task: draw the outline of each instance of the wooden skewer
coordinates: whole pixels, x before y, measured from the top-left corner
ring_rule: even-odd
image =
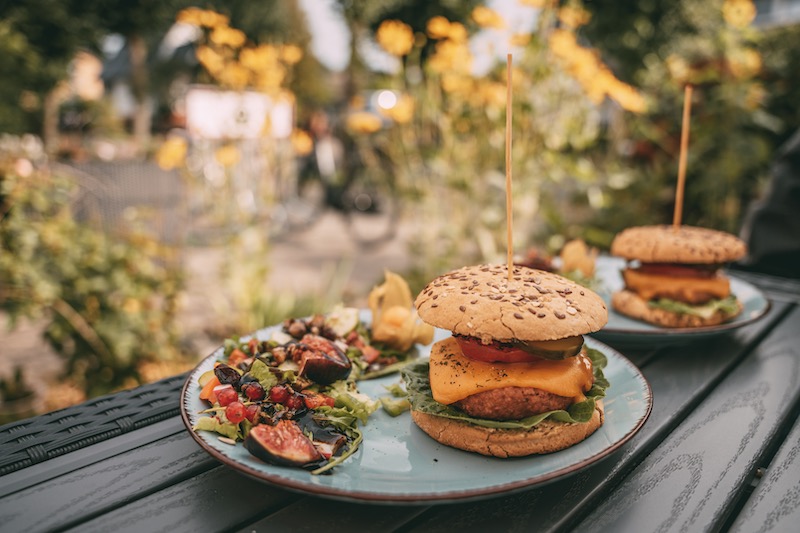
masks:
[[[690,125],[690,118],[692,91],[693,89],[691,85],[686,85],[685,90],[683,111],[679,161],[678,177],[673,220],[673,227],[676,229],[681,225],[685,178]]]
[[[508,281],[512,280],[513,264],[513,233],[512,188],[511,151],[512,139],[512,53],[507,53],[507,91],[506,114],[506,142],[505,159],[506,181],[506,201],[507,223],[507,257]]]

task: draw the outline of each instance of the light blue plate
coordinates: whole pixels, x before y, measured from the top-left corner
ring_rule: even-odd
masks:
[[[550,454],[514,459],[490,458],[444,446],[433,440],[415,426],[408,412],[394,418],[381,409],[375,412],[363,429],[364,439],[358,451],[329,475],[313,475],[302,469],[276,466],[262,462],[245,450],[241,443],[234,445],[223,443],[214,433],[191,430],[205,404],[199,397],[198,377],[212,367],[222,354],[221,347],[203,360],[187,379],[182,391],[181,411],[183,420],[191,435],[205,451],[231,468],[258,479],[287,489],[329,498],[380,503],[429,503],[481,498],[544,483],[577,471],[609,455],[632,437],[644,424],[652,408],[651,390],[644,377],[632,363],[613,349],[591,338],[586,338],[587,345],[602,351],[608,359],[605,375],[611,384],[605,399],[605,423],[589,438],[568,449]],[[359,390],[374,399],[389,395],[384,387],[400,382],[397,374],[374,380],[359,382]],[[258,331],[255,336],[266,339],[274,327]],[[430,346],[420,346],[420,353],[427,358]],[[449,332],[437,330],[436,340],[448,336]]]
[[[729,322],[720,325],[691,328],[666,328],[633,319],[614,311],[610,304],[611,294],[623,288],[624,283],[620,274],[626,263],[622,258],[603,256],[596,261],[596,276],[602,285],[595,290],[605,301],[609,310],[608,322],[604,328],[591,335],[607,343],[629,347],[662,346],[689,343],[727,333],[749,324],[764,316],[770,308],[770,302],[756,286],[727,273],[731,283],[731,292],[744,304],[742,313]]]

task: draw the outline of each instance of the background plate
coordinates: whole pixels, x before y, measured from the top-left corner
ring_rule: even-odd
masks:
[[[233,446],[220,442],[215,434],[191,429],[204,406],[199,397],[198,376],[211,368],[222,352],[220,348],[200,363],[187,379],[182,391],[181,414],[190,434],[207,452],[230,467],[252,477],[288,489],[330,498],[381,503],[429,503],[481,498],[543,483],[574,472],[607,456],[627,441],[642,427],[652,408],[651,390],[644,377],[632,363],[613,349],[591,338],[586,338],[587,345],[602,351],[608,359],[605,375],[611,384],[604,402],[606,417],[605,424],[586,440],[568,449],[551,454],[514,459],[489,458],[440,445],[416,427],[407,412],[394,418],[381,409],[375,412],[363,428],[364,440],[359,450],[329,475],[314,476],[301,469],[274,466],[256,459],[239,444]],[[361,382],[358,389],[374,399],[388,394],[384,387],[399,382],[399,374]],[[267,338],[272,327],[255,333],[260,338]],[[436,330],[437,339],[447,336],[449,332]],[[430,347],[420,347],[420,353],[426,358]]]
[[[633,346],[672,345],[689,343],[727,333],[751,323],[764,316],[770,307],[770,302],[757,287],[728,273],[731,283],[731,290],[744,305],[743,312],[731,321],[720,325],[694,328],[665,328],[632,319],[616,312],[611,308],[610,301],[612,293],[623,288],[621,272],[626,262],[621,258],[602,256],[596,261],[596,275],[602,285],[595,291],[603,297],[609,309],[609,319],[607,324],[601,331],[591,334],[595,338],[617,345]]]

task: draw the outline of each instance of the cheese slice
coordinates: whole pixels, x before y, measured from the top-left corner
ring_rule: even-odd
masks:
[[[706,278],[678,277],[654,274],[646,274],[633,269],[624,269],[623,276],[626,287],[640,295],[643,299],[648,300],[659,298],[667,298],[692,304],[701,304],[715,298],[724,300],[730,293],[730,283],[728,278],[721,276]]]
[[[430,357],[430,384],[434,400],[443,404],[451,404],[476,393],[511,386],[537,388],[561,396],[573,398],[575,402],[585,400],[584,392],[590,389],[593,383],[592,361],[583,353],[563,360],[542,360],[530,363],[489,363],[470,359],[464,356],[458,343],[452,336],[433,344]]]

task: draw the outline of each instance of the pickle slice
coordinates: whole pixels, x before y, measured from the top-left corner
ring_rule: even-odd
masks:
[[[524,350],[545,359],[556,360],[565,359],[579,354],[583,346],[584,340],[582,335],[578,335],[561,339],[549,341],[529,341],[520,343]]]

